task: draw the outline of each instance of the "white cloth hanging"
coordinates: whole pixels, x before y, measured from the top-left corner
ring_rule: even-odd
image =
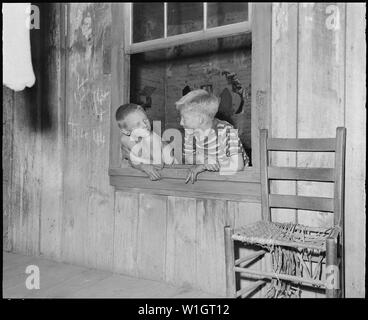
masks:
[[[30,34],[29,22],[31,10],[31,3],[2,3],[3,25],[3,84],[15,91],[19,91],[24,90],[25,86],[30,87],[35,83],[35,77],[33,69],[31,57]]]

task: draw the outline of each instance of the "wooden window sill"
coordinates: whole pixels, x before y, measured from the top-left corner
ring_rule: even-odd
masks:
[[[133,168],[109,168],[110,184],[119,190],[163,195],[205,198],[240,201],[260,203],[260,185],[259,170],[255,168],[246,168],[242,171],[234,175],[221,175],[215,172],[203,172],[198,176],[198,180],[193,184],[191,183],[185,184],[185,179],[189,165],[180,165],[162,169],[160,172],[162,179],[158,181],[152,181],[142,172]]]

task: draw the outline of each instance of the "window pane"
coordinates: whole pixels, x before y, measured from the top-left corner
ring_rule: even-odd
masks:
[[[176,2],[170,3],[170,1],[167,5],[167,14],[168,18],[167,35],[169,36],[191,32],[195,31],[199,31],[203,29],[203,3],[187,2]]]
[[[207,26],[208,28],[226,25],[246,21],[250,18],[248,16],[248,3],[242,2],[226,2],[221,3],[209,2],[207,5]]]
[[[148,3],[140,3],[136,2],[138,3],[133,3],[133,9],[132,38],[133,36],[132,42],[135,43],[150,40],[156,39],[164,37],[164,3],[156,3],[152,2]]]

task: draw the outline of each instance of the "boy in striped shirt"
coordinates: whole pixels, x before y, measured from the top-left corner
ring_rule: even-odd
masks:
[[[176,107],[180,112],[181,118],[180,125],[184,127],[185,131],[184,144],[184,156],[186,164],[196,164],[193,168],[189,170],[188,174],[186,178],[186,183],[190,181],[195,182],[198,174],[204,171],[219,171],[224,174],[230,174],[242,170],[244,167],[249,165],[249,159],[245,152],[237,133],[237,129],[227,122],[215,118],[219,105],[219,99],[213,95],[204,90],[194,90],[183,96],[180,100],[176,102]]]

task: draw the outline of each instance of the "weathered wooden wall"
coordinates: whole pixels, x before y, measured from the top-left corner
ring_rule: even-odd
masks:
[[[223,228],[226,224],[238,226],[259,220],[261,216],[259,203],[240,203],[232,201],[215,200],[141,194],[117,191],[115,195],[115,219],[114,246],[115,250],[114,271],[139,277],[166,281],[176,285],[195,287],[204,291],[220,295],[225,295],[224,233]],[[253,267],[259,268],[260,262]]]
[[[327,3],[274,3],[272,23],[272,135],[280,137],[334,137],[338,125],[347,127],[345,218],[346,292],[347,297],[364,296],[365,219],[365,195],[364,190],[365,164],[365,121],[366,117],[365,102],[365,42],[364,37],[365,21],[364,17],[365,9],[364,4]],[[273,155],[272,161],[280,165],[317,166],[333,166],[333,158],[327,154],[314,155],[286,153]],[[333,196],[332,186],[327,184],[305,183],[287,183],[274,186],[276,192],[302,195]],[[291,220],[318,226],[327,226],[332,224],[332,215],[324,213],[296,212],[275,212],[276,219],[284,221]],[[332,14],[336,15],[334,20]]]
[[[32,54],[37,81],[35,86],[22,92],[15,93],[5,87],[3,105],[5,124],[3,133],[6,147],[3,153],[3,161],[7,166],[4,187],[6,209],[3,218],[5,228],[3,236],[6,250],[44,255],[55,259],[107,269],[112,269],[114,194],[108,178],[110,109],[111,37],[111,4],[39,4],[41,15],[41,25],[39,30],[31,30]]]
[[[59,201],[62,188],[58,181],[58,166],[62,163],[58,158],[58,146],[57,142],[60,136],[57,132],[58,93],[58,79],[50,74],[57,66],[54,61],[60,50],[60,42],[57,37],[58,30],[57,26],[59,17],[55,12],[50,12],[48,7],[42,7],[41,13],[48,19],[41,19],[40,30],[34,29],[31,34],[32,61],[37,79],[34,86],[17,93],[3,86],[3,141],[4,145],[3,156],[4,173],[3,182],[4,209],[3,214],[3,244],[5,249],[32,254],[39,254],[41,243],[41,210],[49,200],[58,213],[60,208],[56,208]],[[50,168],[54,178],[45,182],[43,176],[47,174]],[[47,57],[41,47],[41,42],[48,51]],[[45,167],[43,166],[47,160],[51,160],[51,166]],[[51,67],[48,71],[46,67],[46,63]],[[43,143],[43,141],[52,141],[52,143]],[[49,104],[42,104],[46,100]],[[52,33],[54,37],[49,37]],[[56,42],[52,43],[55,38]]]
[[[187,198],[176,196],[151,195],[114,191],[108,181],[111,68],[111,4],[72,3],[68,5],[68,20],[64,19],[63,4],[40,5],[43,24],[40,30],[33,30],[33,54],[37,80],[37,85],[18,94],[3,87],[3,167],[4,224],[3,242],[5,250],[45,256],[58,260],[154,279],[159,279],[182,285],[192,285],[205,291],[220,294],[224,293],[223,227],[226,222],[238,226],[260,219],[260,203],[254,203]],[[328,4],[320,3],[311,4],[273,3],[272,8],[272,64],[270,90],[271,117],[269,121],[273,136],[285,137],[334,136],[336,126],[347,126],[346,191],[346,293],[348,297],[361,297],[365,295],[365,160],[365,44],[364,40],[365,8],[363,4],[334,4],[340,9],[339,29],[327,29],[326,22]],[[331,165],[331,159],[325,155],[315,158],[287,154],[273,156],[272,160],[282,164]],[[330,222],[330,217],[318,213],[313,215],[302,212],[275,212],[277,220],[296,219],[300,222],[324,225]],[[329,186],[318,187],[311,184],[275,185],[279,192],[330,194]],[[64,21],[68,28],[64,34]]]

